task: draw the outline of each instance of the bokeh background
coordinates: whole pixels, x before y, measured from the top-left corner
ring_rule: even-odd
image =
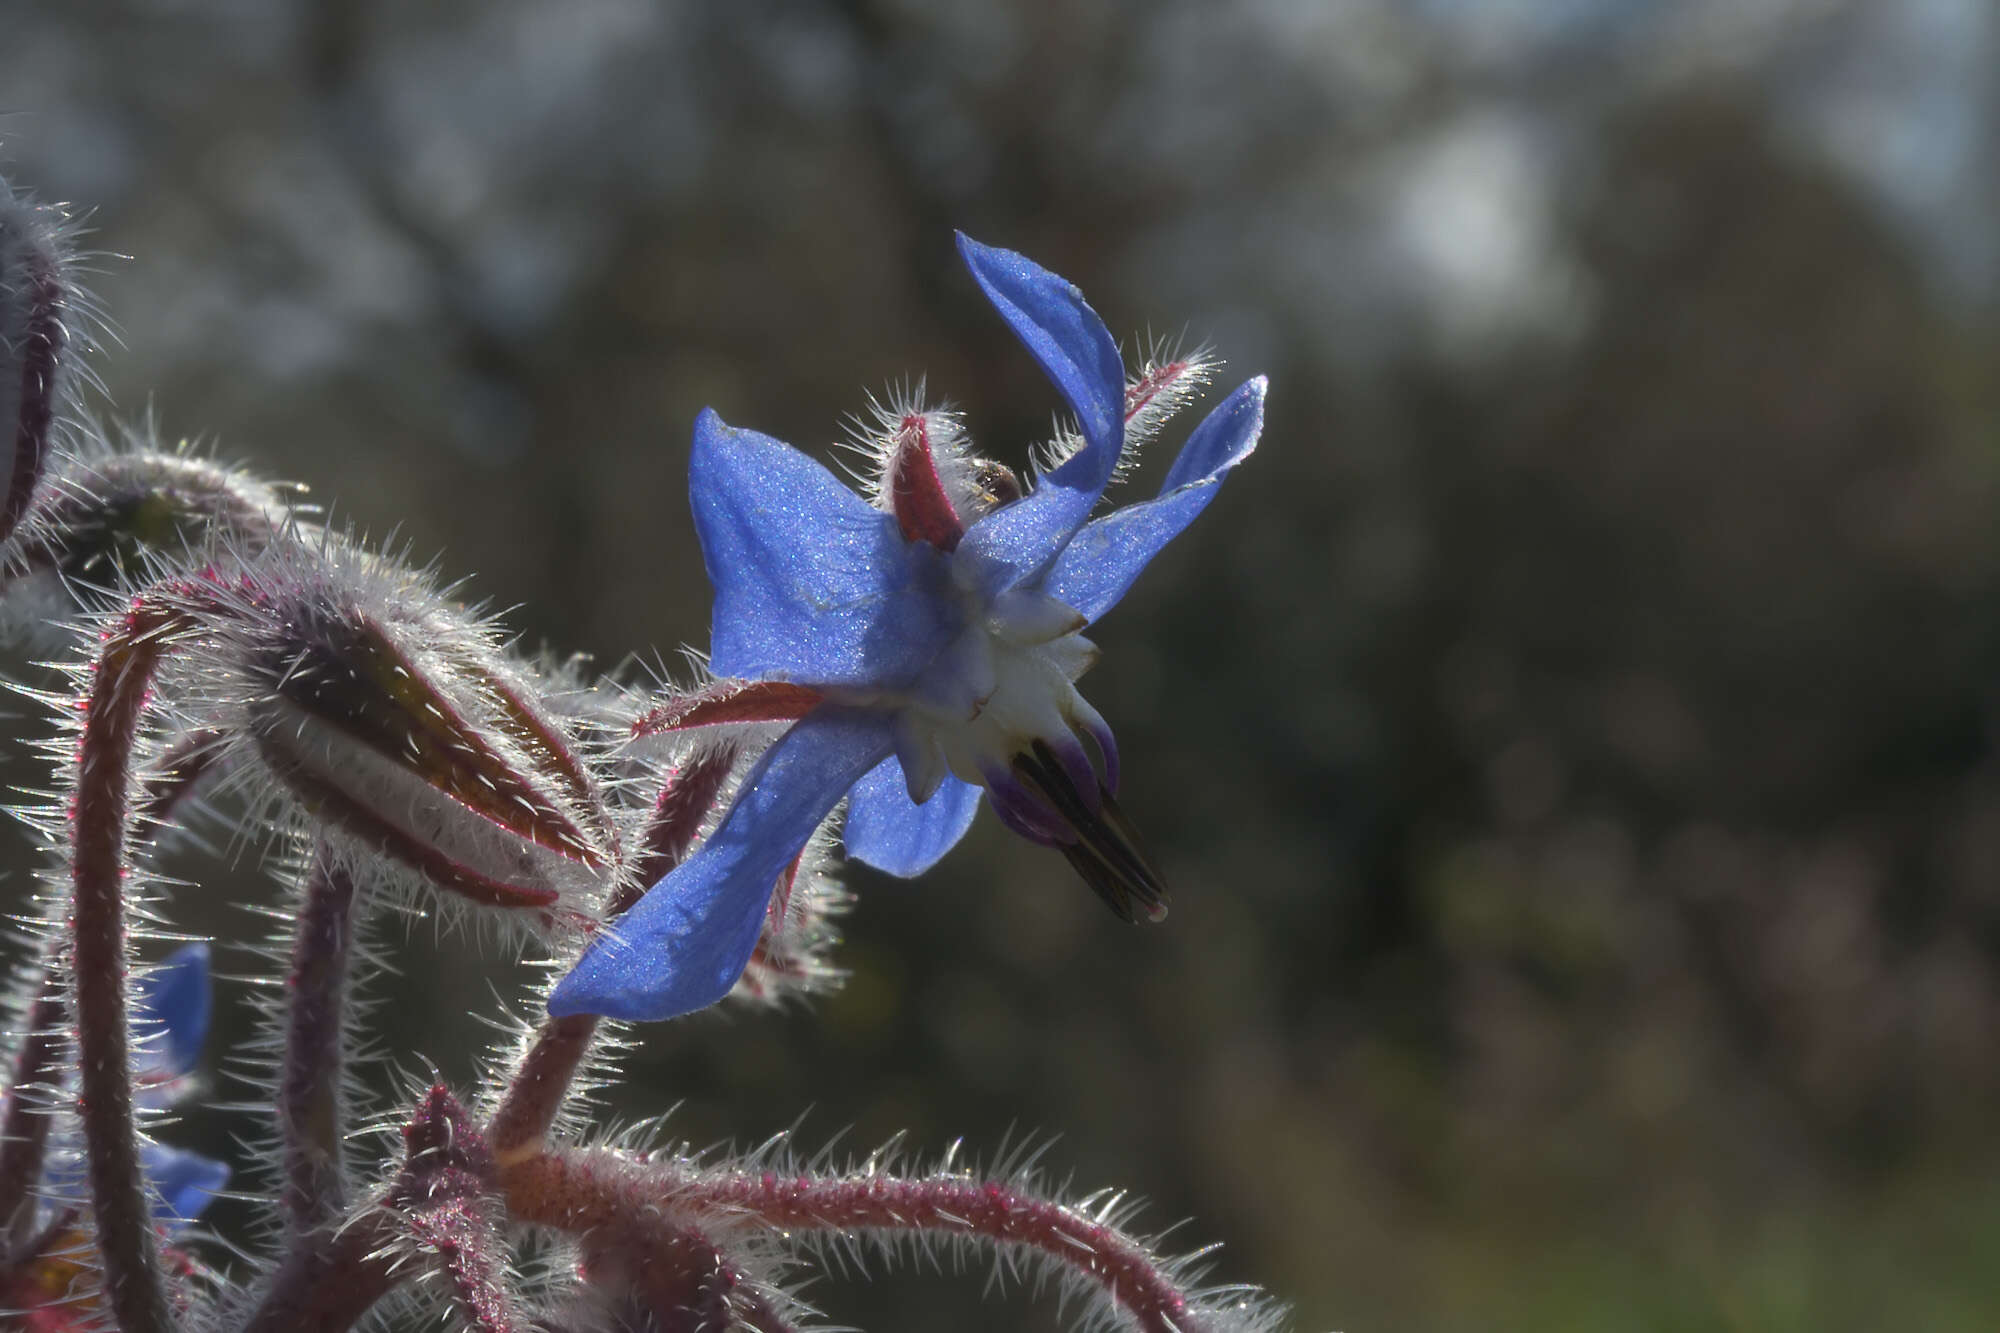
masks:
[[[683,500],[690,422],[701,407],[823,452],[871,392],[922,374],[1008,462],[1047,432],[1057,400],[954,264],[951,228],[1023,250],[1079,283],[1129,347],[1184,336],[1273,381],[1265,448],[1101,628],[1106,659],[1086,683],[1128,754],[1127,803],[1178,890],[1163,929],[1119,927],[1054,859],[984,823],[938,873],[909,885],[854,871],[848,990],[805,1013],[699,1018],[648,1032],[619,1103],[694,1142],[753,1142],[804,1117],[801,1142],[870,1145],[901,1128],[919,1152],[1060,1132],[1047,1160],[1082,1186],[1130,1185],[1186,1247],[1223,1240],[1215,1272],[1293,1300],[1298,1329],[1981,1330],[2000,1324],[2000,337],[2000,17],[1982,0],[1131,0],[671,4],[624,0],[173,0],[35,5],[0,3],[0,157],[14,179],[87,211],[98,292],[124,339],[97,362],[117,408],[292,480],[502,605],[523,636],[617,667],[705,641],[707,594]],[[461,1083],[519,973],[418,928],[397,945],[386,1046]],[[983,1279],[907,1275],[812,1289],[834,1317],[878,1328],[1050,1328],[1052,1305],[980,1297]],[[272,900],[250,866],[191,859],[183,919],[230,940],[263,930],[239,905]],[[185,1133],[225,1153],[249,1120],[216,1111]]]

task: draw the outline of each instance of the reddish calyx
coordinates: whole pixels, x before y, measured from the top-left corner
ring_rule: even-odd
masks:
[[[904,538],[913,541],[924,541],[946,553],[955,550],[966,529],[946,492],[938,472],[930,438],[930,421],[924,413],[905,414],[899,425],[887,477],[893,512]]]
[[[632,724],[631,736],[638,738],[712,726],[799,721],[825,698],[818,690],[783,682],[725,679],[656,707]]]

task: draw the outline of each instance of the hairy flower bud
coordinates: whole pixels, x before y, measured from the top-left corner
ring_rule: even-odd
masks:
[[[0,486],[0,540],[11,533],[25,512],[47,465],[51,433],[64,395],[65,353],[71,340],[71,320],[75,307],[61,235],[61,217],[54,209],[29,203],[0,181]]]
[[[149,432],[135,432],[121,451],[99,448],[57,458],[10,541],[0,548],[0,630],[39,647],[57,647],[71,638],[76,611],[103,609],[191,554],[225,547],[239,556],[251,556],[284,537],[305,532],[278,488],[202,457],[154,451]]]
[[[97,451],[64,460],[24,521],[14,559],[18,575],[48,569],[71,580],[105,588],[122,586],[145,569],[145,559],[175,559],[220,540],[243,555],[260,550],[285,528],[293,515],[276,488],[211,460],[184,453],[158,452],[143,431],[132,439],[130,452]]]
[[[569,724],[537,702],[541,692],[468,616],[407,580],[393,581],[352,551],[319,556],[321,567],[305,575],[284,551],[251,565],[236,590],[218,594],[214,658],[206,705],[193,705],[192,728],[236,736],[227,767],[264,770],[312,818],[402,880],[429,884],[463,901],[542,925],[571,925],[594,914],[619,857],[619,840],[597,780],[586,765]]]

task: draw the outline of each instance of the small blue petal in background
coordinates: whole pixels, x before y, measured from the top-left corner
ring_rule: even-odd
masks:
[[[154,1143],[143,1145],[141,1152],[142,1165],[149,1186],[154,1194],[154,1213],[156,1220],[169,1224],[184,1224],[197,1218],[213,1196],[227,1186],[231,1169],[224,1163],[193,1152]]]
[[[209,945],[195,942],[176,951],[138,983],[132,1020],[146,1040],[137,1057],[139,1075],[171,1078],[190,1071],[198,1061],[212,1014]]]

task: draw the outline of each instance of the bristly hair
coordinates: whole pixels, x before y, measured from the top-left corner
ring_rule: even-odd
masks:
[[[1128,376],[1125,388],[1125,438],[1111,482],[1112,486],[1128,479],[1137,467],[1142,449],[1156,437],[1167,422],[1202,393],[1222,363],[1203,345],[1184,352],[1176,341],[1152,339],[1138,371]],[[1034,449],[1035,474],[1044,475],[1066,462],[1083,444],[1083,439],[1069,423],[1059,420],[1052,438]]]
[[[54,775],[15,812],[44,855],[3,988],[8,1128],[0,1153],[0,1301],[30,1289],[14,1280],[40,1262],[67,1282],[20,1298],[61,1329],[176,1326],[190,1333],[413,1326],[440,1320],[479,1332],[798,1332],[820,1317],[796,1290],[807,1261],[845,1273],[901,1262],[988,1268],[988,1285],[1045,1285],[1081,1305],[1080,1327],[1149,1333],[1271,1333],[1283,1310],[1250,1288],[1203,1287],[1206,1250],[1177,1258],[1131,1228],[1137,1207],[1115,1191],[1077,1197],[1042,1178],[1046,1140],[1022,1140],[981,1175],[950,1152],[912,1165],[898,1137],[857,1161],[796,1157],[789,1132],[746,1151],[657,1147],[660,1122],[602,1128],[601,1102],[631,1030],[610,1020],[494,1002],[499,1037],[463,1101],[431,1067],[373,1045],[393,928],[430,930],[491,956],[531,952],[553,980],[592,936],[711,839],[767,746],[828,696],[784,681],[716,681],[695,653],[691,688],[595,678],[587,662],[531,651],[393,539],[377,547],[280,486],[163,439],[153,420],[108,430],[83,403],[96,380],[83,355],[110,332],[85,289],[70,219],[0,185],[0,449],[0,632],[31,644],[49,673],[11,687],[56,719],[38,747]],[[216,1063],[256,1130],[240,1134],[236,1199],[276,1200],[246,1243],[182,1231],[155,1206],[168,1191],[150,1135],[199,1083],[182,1045],[170,1061],[148,1052],[207,1020],[134,1019],[148,964],[177,939],[164,908],[207,888],[161,872],[165,836],[215,831],[216,856],[256,859],[288,885],[280,902],[238,905],[266,919],[264,942],[224,946],[250,968],[258,1035]],[[974,456],[957,412],[925,404],[921,380],[874,397],[853,430],[861,488],[913,540],[948,550],[979,517],[1022,494],[1014,473]],[[728,998],[743,1009],[790,1003],[840,984],[831,956],[849,897],[834,876],[844,807],[837,804],[772,888],[752,958]],[[1207,379],[1212,359],[1157,346],[1125,387],[1125,472],[1137,450]],[[188,1250],[188,1239],[232,1258],[226,1282]],[[1045,471],[1074,451],[1072,431],[1038,455]]]

